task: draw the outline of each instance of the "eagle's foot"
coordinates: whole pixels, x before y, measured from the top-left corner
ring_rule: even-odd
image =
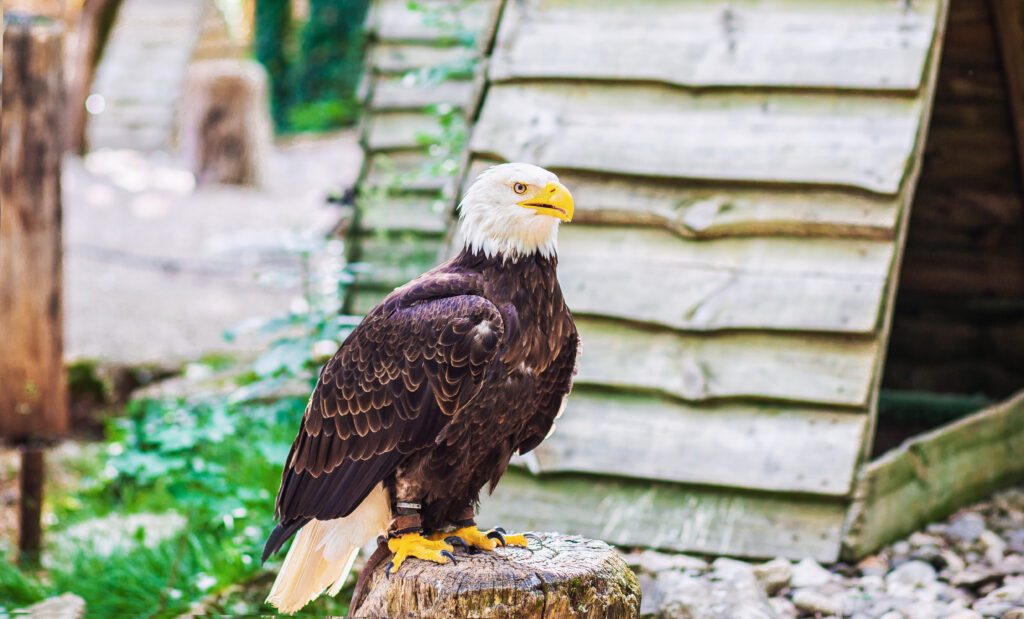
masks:
[[[434,533],[429,538],[433,540],[441,540],[456,545],[470,547],[493,552],[498,546],[512,546],[527,547],[528,542],[526,536],[519,534],[507,534],[501,527],[488,531],[482,531],[474,525],[460,528],[450,533]]]
[[[443,541],[425,538],[419,533],[408,533],[388,540],[387,544],[390,551],[394,554],[394,558],[386,570],[388,575],[397,572],[406,559],[412,557],[441,564],[456,561],[452,553],[453,547]]]

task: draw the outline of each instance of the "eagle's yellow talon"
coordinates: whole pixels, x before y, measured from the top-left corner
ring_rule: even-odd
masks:
[[[395,555],[388,573],[396,573],[406,559],[412,557],[441,564],[454,560],[452,555],[453,547],[445,542],[426,538],[418,533],[410,533],[388,540],[388,548]]]
[[[504,536],[505,542],[507,546],[526,547],[528,546],[528,541],[525,535],[521,534],[506,534]]]
[[[434,533],[429,536],[431,540],[445,540],[452,537],[456,537],[462,540],[469,546],[488,551],[493,551],[500,545],[527,547],[527,538],[520,534],[505,534],[497,530],[481,531],[477,526],[470,526],[461,528],[449,533]]]

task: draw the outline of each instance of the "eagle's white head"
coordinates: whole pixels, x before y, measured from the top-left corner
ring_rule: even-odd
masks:
[[[494,166],[483,172],[469,188],[460,204],[460,234],[466,247],[475,252],[481,252],[489,257],[499,256],[511,260],[539,253],[547,258],[555,255],[557,247],[557,234],[559,223],[571,221],[574,211],[572,194],[559,181],[556,175],[540,167],[524,163],[508,163]]]

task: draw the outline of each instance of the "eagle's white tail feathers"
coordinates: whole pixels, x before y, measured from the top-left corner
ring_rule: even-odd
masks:
[[[314,519],[299,530],[266,601],[284,613],[294,613],[327,590],[329,595],[336,595],[343,587],[360,548],[386,530],[391,518],[388,495],[382,485],[378,485],[348,517],[324,521]]]

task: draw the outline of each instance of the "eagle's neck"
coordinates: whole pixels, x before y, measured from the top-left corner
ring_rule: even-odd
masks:
[[[558,261],[557,253],[553,252],[549,254],[534,252],[527,254],[512,253],[508,254],[489,254],[485,251],[466,245],[452,260],[450,264],[456,267],[468,268],[474,271],[482,272],[499,270],[520,273],[537,270],[544,271],[556,269]]]
[[[488,257],[496,257],[505,261],[516,261],[536,255],[548,258],[555,257],[557,250],[558,219],[546,216],[532,216],[524,217],[523,208],[516,206],[517,210],[503,216],[490,211],[468,208],[462,210],[460,225],[460,233],[464,248],[475,253],[481,253]]]

